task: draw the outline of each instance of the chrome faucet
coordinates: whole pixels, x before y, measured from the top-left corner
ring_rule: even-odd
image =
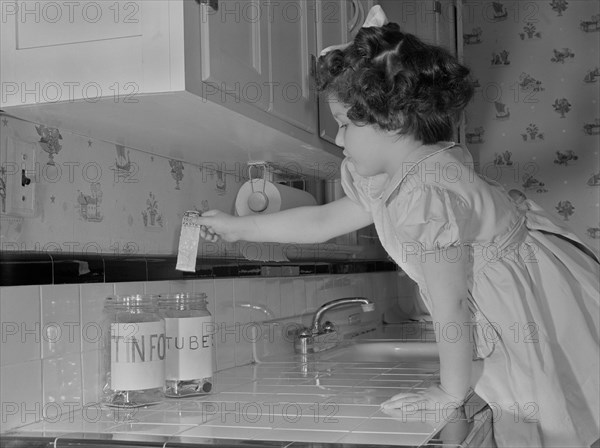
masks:
[[[336,307],[349,304],[360,304],[364,312],[374,311],[375,307],[374,302],[366,298],[360,297],[352,297],[350,298],[343,298],[330,301],[321,306],[314,315],[311,327],[312,334],[317,334],[321,333],[321,324],[320,322],[324,313]]]
[[[328,322],[321,324],[322,317],[327,311],[340,306],[352,304],[360,304],[362,308],[363,312],[370,312],[375,310],[375,305],[372,300],[362,297],[351,297],[338,299],[327,302],[318,309],[313,317],[312,323],[310,328],[305,328],[298,332],[295,342],[295,349],[297,353],[303,354],[319,352],[334,347],[337,343],[337,334],[332,324]]]

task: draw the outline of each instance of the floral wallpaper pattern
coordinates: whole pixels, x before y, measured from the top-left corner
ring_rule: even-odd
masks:
[[[498,1],[463,0],[463,17],[464,61],[472,70],[476,92],[474,100],[467,109],[465,126],[467,144],[475,158],[480,172],[504,185],[508,189],[517,188],[568,225],[587,244],[600,252],[600,62],[600,2],[591,0]]]
[[[164,157],[39,124],[25,121],[6,115],[1,115],[0,123],[0,210],[7,214],[7,196],[20,168],[19,164],[8,160],[8,147],[35,145],[35,169],[27,173],[32,182],[30,186],[35,189],[35,212],[33,216],[21,216],[3,215],[0,250],[13,251],[57,251],[126,254],[176,254],[182,217],[186,209],[204,211],[210,208],[218,208],[233,213],[236,194],[245,179],[232,170],[214,172],[214,162],[211,169]]]

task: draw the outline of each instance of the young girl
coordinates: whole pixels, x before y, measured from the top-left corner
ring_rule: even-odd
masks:
[[[319,243],[374,223],[383,246],[398,264],[417,284],[435,323],[440,357],[440,383],[417,393],[396,395],[381,405],[386,409],[409,410],[439,410],[462,403],[471,387],[494,409],[494,433],[498,446],[539,447],[590,446],[599,436],[599,265],[594,255],[569,231],[558,224],[532,201],[516,201],[498,184],[475,173],[469,151],[451,140],[456,120],[474,94],[468,70],[443,48],[427,45],[411,34],[402,33],[396,23],[362,28],[351,45],[334,49],[319,59],[319,89],[330,98],[330,108],[339,125],[336,143],[345,149],[341,172],[346,197],[326,205],[292,209],[268,215],[236,217],[214,210],[203,214],[201,236],[208,240]]]

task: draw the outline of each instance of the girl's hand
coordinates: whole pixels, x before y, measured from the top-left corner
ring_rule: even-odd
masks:
[[[236,217],[218,210],[210,210],[203,213],[201,217],[198,220],[201,226],[200,231],[200,236],[204,239],[211,242],[216,242],[220,239],[227,242],[234,242],[240,240],[238,220],[241,218]]]
[[[448,411],[459,407],[463,404],[464,400],[453,396],[444,391],[439,384],[435,384],[424,390],[412,393],[404,393],[398,394],[381,404],[381,408],[385,411],[395,409],[406,412],[412,412],[424,410],[432,411],[441,410]]]

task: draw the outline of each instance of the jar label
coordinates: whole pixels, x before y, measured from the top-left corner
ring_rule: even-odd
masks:
[[[164,366],[166,351],[166,341],[163,321],[157,322],[129,323],[111,323],[111,390],[133,390],[151,389],[164,386]]]
[[[166,338],[166,380],[192,380],[205,378],[213,376],[213,364],[212,351],[215,329],[211,315],[201,317],[171,318],[165,318]]]

